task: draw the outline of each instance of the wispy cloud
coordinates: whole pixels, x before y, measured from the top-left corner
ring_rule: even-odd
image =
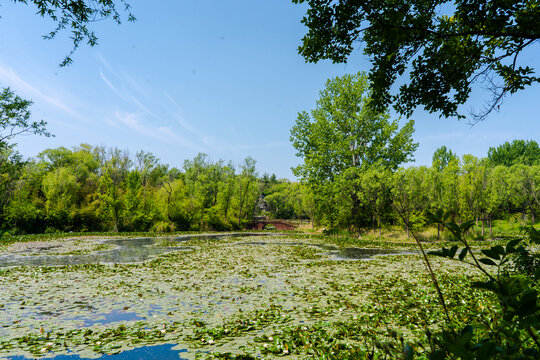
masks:
[[[202,147],[176,134],[172,128],[163,126],[153,127],[146,125],[137,113],[125,113],[115,110],[114,117],[117,121],[117,122],[138,133],[155,139],[159,141],[197,151],[203,151]]]
[[[0,65],[0,82],[5,86],[9,86],[22,96],[27,97],[37,102],[45,102],[80,120],[85,120],[79,113],[65,103],[64,101],[60,100],[60,96],[54,94],[51,88],[44,88],[40,86],[31,84],[18,75],[13,69]]]
[[[176,112],[174,113],[174,117],[182,128],[187,131],[194,135],[204,138],[206,135],[193,126],[188,122],[184,119],[184,118],[179,112],[181,111],[181,107],[179,105],[167,91],[164,91],[164,94],[167,99],[176,107]]]
[[[128,90],[124,88],[125,87],[120,88],[114,85],[112,81],[106,76],[102,70],[100,70],[100,77],[107,86],[118,96],[127,103],[130,103],[136,106],[141,110],[150,116],[157,117],[150,109],[146,106],[135,96]]]

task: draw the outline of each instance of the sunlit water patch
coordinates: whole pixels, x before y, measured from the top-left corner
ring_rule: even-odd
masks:
[[[146,346],[112,355],[103,354],[99,359],[116,360],[145,360],[149,359],[172,360],[186,360],[180,356],[188,350],[184,349],[176,350],[175,345],[169,344],[164,344],[162,345]],[[55,355],[47,354],[47,359],[62,360],[67,360],[90,359],[90,358],[77,355]],[[11,356],[6,359],[13,360],[28,360],[29,358],[22,356]]]
[[[164,238],[138,238],[116,239],[101,240],[101,243],[114,246],[114,248],[107,250],[93,252],[89,254],[73,255],[47,255],[39,254],[35,248],[30,248],[26,254],[16,253],[9,253],[0,254],[0,267],[23,266],[59,266],[104,263],[114,264],[117,263],[134,263],[144,261],[159,255],[176,251],[181,251],[192,250],[194,247],[186,246],[158,246],[164,241],[171,243],[180,243],[192,240],[215,240],[228,237],[263,236],[266,234],[244,233],[230,233],[226,234],[204,235],[193,235]],[[42,245],[39,249],[45,249]]]

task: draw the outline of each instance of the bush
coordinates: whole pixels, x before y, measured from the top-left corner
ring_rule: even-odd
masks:
[[[168,233],[174,231],[175,231],[175,225],[172,223],[164,221],[160,221],[160,222],[155,223],[152,228],[152,231],[158,233]]]

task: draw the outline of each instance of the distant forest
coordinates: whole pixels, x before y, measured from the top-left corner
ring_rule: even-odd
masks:
[[[141,151],[132,156],[127,151],[85,144],[69,149],[62,147],[43,151],[34,159],[24,160],[11,146],[3,149],[0,160],[0,217],[3,229],[15,234],[51,232],[118,231],[216,231],[240,229],[255,216],[285,219],[310,219],[318,226],[355,231],[375,231],[386,224],[403,224],[395,209],[400,210],[412,227],[423,228],[427,213],[441,210],[450,213],[454,220],[475,219],[489,230],[492,220],[513,218],[522,222],[535,222],[540,210],[540,149],[535,141],[517,140],[491,149],[484,159],[469,155],[459,157],[443,146],[434,153],[432,166],[411,166],[395,171],[374,167],[363,172],[354,189],[360,204],[356,220],[351,218],[350,189],[341,189],[339,182],[325,192],[325,197],[317,196],[304,184],[257,172],[255,159],[248,157],[239,166],[223,161],[211,161],[205,153],[185,161],[181,169],[162,164],[154,155]]]

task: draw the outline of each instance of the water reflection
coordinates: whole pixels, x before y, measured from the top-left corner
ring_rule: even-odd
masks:
[[[112,239],[100,241],[104,244],[114,245],[114,249],[93,252],[89,254],[77,255],[28,255],[24,256],[17,254],[0,254],[0,267],[21,266],[59,266],[104,263],[132,263],[144,261],[155,256],[173,251],[192,250],[194,247],[184,246],[155,246],[166,241],[170,243],[175,242],[179,243],[191,240],[215,240],[226,237],[263,236],[267,234],[247,233],[230,233],[226,234],[204,235],[190,235],[165,238],[138,238]]]
[[[149,359],[172,360],[188,360],[181,357],[181,354],[187,352],[187,349],[175,350],[172,349],[176,346],[172,344],[163,344],[165,345],[146,346],[112,355],[104,354],[98,359],[119,360],[144,360]],[[46,353],[48,359],[61,360],[67,360],[90,359],[85,357],[81,357],[77,355],[63,355],[51,356]],[[31,359],[23,356],[11,356],[7,359],[14,360],[28,360]]]
[[[84,326],[86,327],[96,325],[102,325],[116,322],[125,321],[130,321],[145,320],[145,318],[140,316],[133,312],[128,312],[121,310],[112,310],[110,313],[92,314],[89,316],[81,316],[73,318],[72,320],[80,320],[84,321],[83,327]]]

